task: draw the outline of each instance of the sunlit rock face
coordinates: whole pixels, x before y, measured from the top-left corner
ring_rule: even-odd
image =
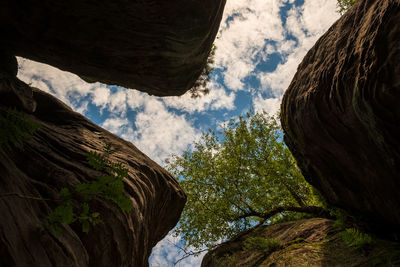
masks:
[[[304,58],[296,74],[284,96],[281,108],[281,116],[286,142],[296,158],[307,180],[319,189],[330,203],[340,206],[366,223],[377,231],[390,233],[399,232],[400,227],[400,123],[400,2],[396,0],[359,0],[355,6],[338,20],[317,42]]]
[[[31,120],[39,123],[41,127],[33,136],[24,140],[22,146],[0,151],[0,266],[30,267],[35,266],[45,267],[56,266],[64,267],[101,266],[133,266],[137,267],[148,266],[148,259],[152,248],[160,240],[176,225],[185,202],[186,197],[172,176],[131,144],[96,125],[52,96],[37,89],[33,89],[33,98],[37,107],[33,113],[26,116]],[[122,163],[129,171],[129,175],[124,181],[125,194],[132,202],[133,210],[127,214],[111,201],[98,197],[90,204],[93,211],[99,211],[103,223],[93,226],[87,234],[82,232],[80,223],[74,223],[69,226],[63,225],[62,235],[58,236],[47,230],[44,221],[57,204],[60,189],[66,187],[72,192],[78,184],[97,179],[102,173],[93,169],[87,162],[86,154],[90,151],[103,152],[105,144],[110,144],[115,152],[111,156],[111,161]],[[0,72],[4,76],[0,76],[0,112],[3,117],[10,108],[15,108],[18,98],[5,88],[16,81],[14,77],[5,77],[13,71]],[[79,200],[73,202],[76,206]]]
[[[343,229],[338,228],[332,220],[320,218],[311,218],[281,223],[269,226],[262,225],[248,231],[240,234],[234,238],[221,244],[206,254],[203,259],[201,267],[219,267],[223,266],[248,267],[281,267],[292,266],[299,267],[322,266],[344,266],[348,267],[365,266],[391,266],[396,264],[400,259],[400,251],[396,242],[392,242],[380,240],[375,240],[375,244],[369,248],[368,253],[364,250],[351,247],[343,240]]]
[[[119,0],[109,1],[91,1],[87,0],[69,1],[25,1],[3,0],[0,9],[0,48],[8,50],[11,54],[46,63],[67,71],[77,74],[89,82],[99,81],[107,84],[118,85],[143,91],[160,96],[181,95],[191,88],[204,67],[209,52],[218,30],[226,0],[197,0],[193,1],[179,0],[164,1],[160,0],[134,1]]]

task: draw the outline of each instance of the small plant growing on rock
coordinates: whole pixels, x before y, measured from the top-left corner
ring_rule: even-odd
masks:
[[[367,248],[371,243],[372,245],[372,238],[369,234],[363,233],[358,230],[354,228],[348,228],[340,234],[343,240],[349,247],[353,247],[357,249],[363,249]]]
[[[354,5],[357,0],[338,0],[337,4],[338,12],[339,13],[342,15],[350,8]]]
[[[23,140],[30,137],[40,128],[40,124],[28,118],[25,113],[17,111],[16,109],[8,109],[5,116],[0,113],[0,150],[1,152],[4,148],[11,149],[14,147],[18,147],[22,146]]]
[[[207,95],[209,92],[209,88],[207,88],[207,86],[210,80],[210,76],[214,69],[212,65],[214,62],[214,58],[215,54],[216,46],[213,44],[208,57],[207,60],[206,64],[201,73],[199,77],[196,81],[192,88],[188,90],[190,93],[192,98],[198,98],[202,95]]]
[[[124,194],[124,187],[123,180],[128,174],[128,169],[124,167],[121,163],[112,162],[109,157],[113,152],[110,145],[106,145],[104,154],[93,152],[87,153],[87,161],[92,168],[98,171],[102,171],[104,174],[99,176],[95,181],[80,184],[71,192],[66,188],[61,188],[59,195],[61,204],[52,211],[47,218],[47,223],[48,229],[56,234],[61,234],[61,224],[70,224],[74,222],[79,222],[82,227],[82,232],[88,233],[91,225],[94,226],[101,222],[100,212],[91,212],[89,203],[96,197],[100,197],[114,202],[124,211],[129,212],[132,208],[131,201]],[[72,202],[79,199],[84,201],[76,207],[73,206]]]

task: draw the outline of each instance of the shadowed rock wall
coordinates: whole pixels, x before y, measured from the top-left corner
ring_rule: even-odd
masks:
[[[104,0],[94,1],[88,0],[54,1],[47,0],[39,1],[4,0],[0,5],[0,49],[6,49],[11,54],[42,62],[79,75],[89,82],[99,81],[111,85],[119,85],[144,91],[158,96],[181,95],[191,88],[203,69],[209,52],[218,30],[226,0],[197,0],[193,1],[177,0],[168,1],[158,0],[135,1],[117,0]]]
[[[36,111],[27,117],[41,124],[41,128],[32,137],[25,140],[22,147],[0,151],[0,266],[36,267],[57,266],[69,267],[96,266],[129,266],[142,267],[148,265],[148,258],[153,247],[176,225],[185,202],[186,197],[172,176],[141,152],[132,144],[97,126],[50,95],[34,88],[33,97],[37,104]],[[56,236],[48,232],[44,227],[44,219],[57,204],[57,202],[28,199],[20,196],[26,196],[49,199],[57,199],[59,191],[63,186],[71,190],[78,184],[95,179],[101,174],[88,165],[85,154],[90,151],[102,152],[108,142],[116,152],[111,156],[111,160],[124,164],[129,170],[129,177],[125,179],[125,193],[132,200],[133,210],[129,213],[125,213],[113,202],[98,198],[93,204],[94,210],[100,211],[103,222],[91,228],[88,234],[82,233],[80,224],[63,227],[63,235]],[[6,82],[0,78],[0,93],[3,87],[14,83],[11,78]],[[0,111],[3,116],[8,109],[5,104],[0,104]],[[0,94],[2,100],[8,95]]]
[[[307,180],[321,191],[330,203],[340,206],[352,214],[361,216],[362,220],[379,232],[399,233],[400,225],[400,123],[400,0],[359,0],[354,7],[340,18],[317,42],[305,57],[284,96],[281,108],[281,118],[287,144],[297,160]]]

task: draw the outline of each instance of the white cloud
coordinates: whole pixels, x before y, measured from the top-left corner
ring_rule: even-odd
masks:
[[[259,95],[253,99],[254,110],[257,112],[262,112],[263,110],[267,112],[270,115],[274,115],[278,113],[280,109],[281,99],[279,98],[265,98],[265,99],[260,95]]]
[[[91,92],[92,96],[92,103],[103,108],[104,108],[107,106],[110,96],[110,89],[106,87],[97,87]]]
[[[104,109],[108,109],[108,111],[117,115],[124,115],[126,111],[126,107],[127,89],[121,87],[114,92],[113,92],[103,84],[97,82],[95,83],[87,83],[78,76],[73,74],[42,63],[36,62],[22,58],[18,58],[19,69],[18,74],[18,78],[31,85],[44,91],[52,94],[71,107],[76,111],[82,113],[86,112],[89,102],[86,100],[81,100],[90,95],[91,103]]]
[[[288,13],[288,17],[286,23],[286,29],[287,33],[293,35],[298,41],[297,47],[293,41],[285,42],[281,42],[277,48],[277,52],[284,54],[289,54],[285,58],[284,62],[279,64],[274,72],[261,72],[257,74],[260,81],[262,89],[269,92],[274,98],[280,98],[289,85],[301,61],[307,52],[314,44],[317,40],[339,16],[336,12],[336,2],[332,0],[306,0],[303,6],[291,9]]]
[[[104,87],[97,87],[90,92],[92,100],[92,103],[100,107],[101,110],[106,109],[112,114],[120,116],[124,116],[127,110],[127,89],[122,88],[118,88],[115,92],[111,92],[110,88]]]
[[[185,255],[183,251],[179,248],[180,244],[180,237],[175,237],[170,233],[153,248],[151,256],[149,259],[149,263],[150,267],[193,267],[200,266],[202,259],[206,253],[206,252],[201,253],[198,257],[191,256],[186,258],[182,260],[176,265],[173,264],[180,259]],[[190,248],[187,250],[190,251]]]
[[[134,90],[129,90],[127,94],[127,104],[132,110],[136,110],[142,108],[145,104],[146,101],[150,99],[151,99],[155,98],[144,93]]]
[[[180,97],[167,97],[163,98],[164,103],[169,107],[172,107],[189,113],[200,112],[208,110],[217,110],[221,109],[230,110],[234,109],[235,94],[232,92],[228,94],[221,85],[217,84],[213,81],[211,81],[208,86],[210,89],[210,93],[204,96],[197,98],[191,98],[190,92]]]
[[[284,1],[280,0],[267,1],[263,0],[237,0],[233,1],[228,1],[225,8],[224,14],[219,33],[220,38],[215,41],[217,48],[215,58],[216,66],[225,69],[224,74],[224,82],[231,90],[244,90],[244,86],[243,79],[253,71],[260,60],[265,60],[265,54],[260,52],[266,44],[265,39],[280,41],[284,40],[282,24],[279,14],[279,9],[282,5]],[[227,18],[231,18],[228,22],[224,23]]]
[[[294,3],[294,1],[280,0],[267,1],[263,0],[236,0],[227,2],[224,14],[224,20],[229,19],[226,23],[221,23],[219,37],[216,41],[217,48],[215,59],[217,67],[223,68],[223,78],[226,85],[233,90],[248,90],[248,86],[244,86],[244,79],[255,74],[261,84],[261,89],[270,93],[272,97],[280,98],[290,82],[298,66],[305,54],[317,40],[339,16],[336,11],[336,0],[305,0],[304,5],[299,7],[292,6],[288,13],[286,24],[282,22],[279,11],[287,3]],[[269,53],[278,52],[282,57],[283,61],[273,72],[260,72],[256,66],[261,62],[267,62]],[[292,35],[296,40],[287,39],[287,35]]]
[[[336,12],[337,8],[336,3],[338,1],[328,0],[306,0],[302,7],[303,11],[302,20],[304,27],[311,34],[309,35],[315,36],[319,38],[322,34],[326,32],[328,28],[332,25],[334,21],[338,19],[341,16]]]
[[[120,136],[123,135],[127,135],[132,134],[132,125],[128,118],[124,118],[112,117],[113,118],[108,118],[103,122],[101,126],[111,132],[115,134]]]
[[[133,136],[121,135],[125,138],[132,141],[135,145],[154,160],[160,164],[162,164],[163,160],[173,154],[180,154],[191,144],[200,137],[199,131],[195,129],[191,122],[187,120],[184,115],[177,115],[168,111],[162,101],[153,98],[147,101],[144,106],[144,110],[136,115],[135,124],[136,129],[134,132]]]
[[[298,48],[288,56],[286,62],[279,64],[275,71],[273,72],[259,73],[258,76],[261,84],[261,88],[266,91],[269,91],[272,95],[272,96],[277,98],[281,97],[289,85],[297,69],[298,64],[300,63],[305,54],[306,50],[302,48]]]
[[[85,82],[76,75],[65,71],[62,71],[54,67],[41,63],[32,61],[22,58],[18,58],[18,78],[27,83],[44,91],[52,94],[71,107],[75,110],[82,113],[86,110],[88,102],[84,101],[82,103],[81,99],[86,96],[95,88],[101,86],[100,82],[91,84]]]

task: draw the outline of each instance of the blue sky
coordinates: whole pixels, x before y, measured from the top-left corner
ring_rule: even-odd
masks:
[[[172,154],[179,154],[200,137],[201,133],[209,128],[216,129],[218,125],[240,115],[253,108],[257,111],[264,110],[272,114],[278,111],[283,93],[288,86],[299,64],[306,53],[339,16],[336,12],[336,0],[227,0],[223,18],[216,41],[215,68],[210,85],[210,94],[197,99],[191,99],[189,95],[161,98],[147,95],[138,91],[99,83],[88,84],[75,75],[47,65],[20,58],[18,78],[54,95],[97,124],[131,142],[155,161],[162,165],[164,160]],[[180,256],[180,250],[173,244],[179,244],[179,238],[169,235],[154,248],[150,263],[151,267],[162,266],[171,266]],[[201,257],[189,257],[176,266],[200,266]]]

